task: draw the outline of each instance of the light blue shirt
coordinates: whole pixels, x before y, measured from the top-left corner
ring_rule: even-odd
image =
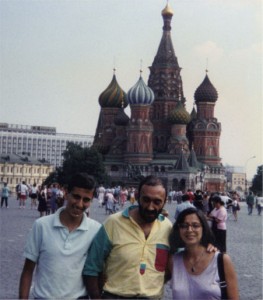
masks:
[[[8,197],[9,195],[9,188],[6,186],[2,188],[2,197]]]
[[[89,218],[84,215],[81,223],[79,227],[69,233],[69,229],[60,223],[59,214],[66,208],[62,207],[55,214],[39,218],[34,222],[32,230],[29,232],[23,256],[37,263],[33,288],[33,297],[46,299],[55,298],[64,299],[66,298],[75,299],[86,294],[86,291],[83,283],[82,272],[86,258],[87,252],[94,237],[98,231],[101,225],[96,221]]]
[[[180,204],[176,207],[175,217],[173,218],[177,219],[178,216],[180,212],[181,212],[186,209],[190,207],[193,207],[194,209],[194,205],[191,204],[190,201],[186,201]]]

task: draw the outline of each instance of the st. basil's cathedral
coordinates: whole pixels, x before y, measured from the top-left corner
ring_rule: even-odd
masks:
[[[221,126],[214,114],[215,105],[218,98],[218,93],[209,79],[207,72],[203,81],[194,93],[196,108],[189,114],[186,109],[181,72],[171,39],[171,21],[174,13],[168,3],[162,11],[163,25],[163,32],[157,53],[150,68],[150,73],[147,86],[140,73],[139,79],[133,87],[126,93],[122,90],[117,81],[115,71],[112,80],[106,89],[99,97],[99,103],[101,108],[93,145],[97,149],[103,154],[105,167],[113,182],[129,185],[134,185],[141,176],[154,175],[163,178],[169,189],[179,190],[190,189],[194,190],[199,189],[206,191],[224,191],[226,182],[225,171],[219,153]],[[127,115],[124,110],[129,104],[131,116]]]

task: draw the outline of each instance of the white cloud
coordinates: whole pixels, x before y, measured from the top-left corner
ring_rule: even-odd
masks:
[[[248,47],[240,49],[237,49],[230,54],[230,58],[236,58],[237,60],[242,59],[255,58],[255,56],[260,56],[262,59],[262,43],[255,43],[253,44],[252,44]]]
[[[253,6],[262,5],[262,0],[230,0],[232,1],[227,0],[221,1],[223,0],[207,0],[208,3],[217,3],[221,5],[227,6],[227,5],[231,6],[235,6],[239,8],[243,5],[244,6]]]
[[[207,58],[209,62],[213,62],[214,63],[220,60],[224,53],[224,50],[218,46],[215,42],[211,41],[207,41],[203,43],[195,46],[194,48],[194,52],[199,58],[200,59],[205,58],[205,59]]]

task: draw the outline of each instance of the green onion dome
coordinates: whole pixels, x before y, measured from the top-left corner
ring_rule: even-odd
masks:
[[[126,93],[122,90],[117,81],[116,78],[115,74],[114,74],[111,82],[104,92],[102,92],[99,97],[99,103],[101,107],[117,107],[115,108],[127,107],[128,104],[127,97]]]
[[[187,124],[190,122],[191,118],[190,114],[187,112],[185,108],[181,102],[178,102],[177,106],[169,113],[168,118],[168,122],[172,124]]]

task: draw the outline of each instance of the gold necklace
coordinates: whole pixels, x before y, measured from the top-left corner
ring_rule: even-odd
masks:
[[[204,255],[205,251],[203,251],[196,261],[193,263],[189,262],[191,261],[189,259],[188,261],[191,266],[191,272],[194,273],[196,272],[196,266]]]

